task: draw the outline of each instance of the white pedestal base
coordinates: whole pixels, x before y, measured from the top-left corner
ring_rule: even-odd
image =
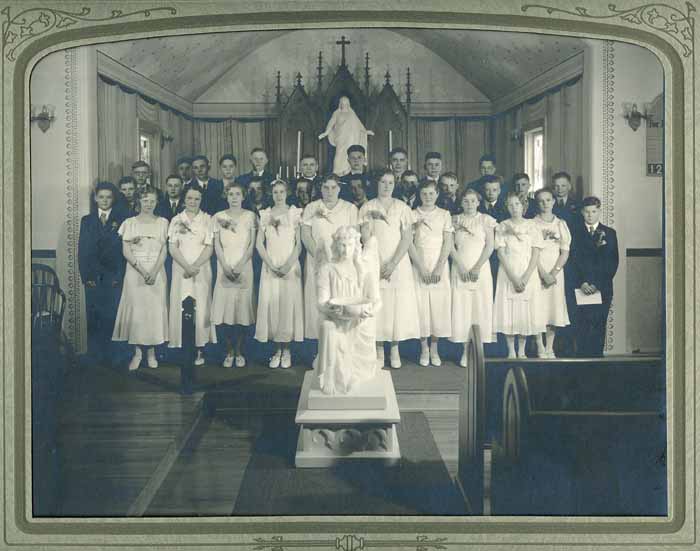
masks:
[[[297,409],[296,422],[300,427],[295,460],[295,465],[302,468],[315,467],[329,467],[343,461],[381,461],[390,465],[396,464],[400,458],[400,451],[395,427],[400,421],[400,414],[390,373],[381,370],[371,385],[375,388],[381,388],[387,406],[382,409],[309,409],[309,395],[315,379],[315,372],[306,373]],[[351,405],[352,401],[343,400],[344,406]]]

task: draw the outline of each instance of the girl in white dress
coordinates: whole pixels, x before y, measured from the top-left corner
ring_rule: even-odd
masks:
[[[548,189],[539,189],[535,195],[535,200],[541,212],[533,219],[542,236],[544,246],[539,256],[538,271],[542,287],[538,304],[538,311],[544,318],[543,322],[546,326],[546,346],[543,340],[543,333],[538,333],[537,338],[538,357],[543,358],[555,358],[553,347],[555,336],[555,327],[564,327],[570,324],[567,309],[565,294],[564,276],[562,270],[568,259],[571,241],[571,235],[566,222],[553,214],[554,198],[552,191]]]
[[[245,358],[242,347],[243,339],[248,327],[255,323],[255,313],[253,301],[254,282],[252,260],[256,237],[257,218],[255,214],[242,208],[245,194],[245,187],[239,183],[233,183],[224,191],[229,208],[214,215],[212,225],[217,262],[217,276],[212,305],[211,320],[226,345],[227,354],[222,365],[226,368],[232,367],[235,358],[236,367],[245,367]]]
[[[167,253],[166,247],[168,227],[167,219],[155,216],[153,212],[157,204],[157,191],[149,185],[140,192],[138,199],[140,206],[139,215],[124,220],[118,231],[123,241],[123,254],[127,262],[126,272],[112,338],[116,341],[126,341],[136,346],[129,368],[130,372],[138,369],[142,358],[142,346],[147,347],[147,365],[151,368],[158,368],[154,347],[168,340],[167,282],[164,266]]]
[[[316,282],[318,255],[324,255],[327,259],[331,258],[330,246],[334,232],[341,226],[358,226],[358,210],[356,206],[346,201],[339,199],[340,185],[338,177],[334,175],[326,176],[321,185],[321,199],[310,202],[303,211],[301,233],[302,241],[308,253],[305,261],[304,303],[305,321],[304,334],[306,339],[318,339],[318,327],[319,319],[317,301]]]
[[[437,185],[433,180],[426,180],[419,185],[420,206],[414,211],[415,229],[414,239],[409,248],[409,254],[413,264],[420,324],[421,350],[419,361],[420,365],[427,366],[431,363],[435,366],[441,366],[441,360],[438,351],[438,338],[451,336],[451,292],[447,260],[453,246],[453,229],[450,212],[435,206],[438,194]],[[429,350],[427,337],[431,337]]]
[[[535,335],[545,330],[537,311],[540,285],[538,277],[532,277],[537,267],[540,252],[543,246],[541,234],[533,221],[523,218],[523,204],[517,193],[509,192],[506,199],[506,206],[511,218],[502,222],[496,227],[494,244],[498,254],[499,264],[494,305],[493,331],[503,333],[506,337],[509,358],[516,358],[516,336]],[[525,337],[517,351],[517,358],[525,358]]]
[[[287,205],[288,187],[286,181],[276,180],[271,185],[273,207],[262,210],[260,214],[260,229],[258,233],[256,246],[263,263],[261,278],[255,339],[261,342],[266,342],[270,339],[277,343],[277,349],[270,360],[269,367],[274,369],[278,367],[287,368],[291,367],[290,341],[302,342],[304,337],[303,328],[304,323],[301,272],[299,257],[301,250],[301,208]]]
[[[493,311],[493,282],[490,269],[489,258],[493,251],[494,237],[494,230],[497,224],[496,220],[490,216],[477,211],[480,201],[480,195],[473,189],[467,189],[457,201],[464,213],[453,217],[454,237],[454,245],[451,255],[453,261],[451,269],[452,309],[452,342],[463,343],[464,347],[459,366],[467,367],[467,348],[471,326],[475,324],[480,326],[482,342],[489,343],[494,342],[492,329]]]
[[[413,215],[409,207],[401,200],[393,197],[395,186],[395,177],[391,170],[383,170],[376,179],[377,197],[365,203],[360,210],[359,214],[364,244],[368,243],[371,236],[376,236],[378,243],[380,262],[380,290],[382,306],[376,316],[377,362],[381,369],[384,365],[384,342],[391,342],[390,362],[391,368],[401,368],[398,341],[419,338],[420,333],[415,285],[410,259],[407,253],[413,239]]]
[[[211,229],[211,217],[200,209],[203,191],[197,183],[187,187],[184,198],[185,210],[172,218],[168,231],[169,250],[173,260],[173,268],[170,298],[169,348],[182,348],[182,302],[188,295],[196,300],[195,333],[195,345],[198,349],[194,365],[204,365],[202,349],[208,342],[216,343],[216,337],[211,320],[211,297],[212,279],[210,259],[213,249],[213,235]]]

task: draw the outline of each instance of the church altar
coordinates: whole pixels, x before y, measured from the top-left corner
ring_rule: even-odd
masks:
[[[318,140],[338,108],[341,98],[348,98],[354,112],[366,129],[371,129],[374,135],[367,140],[367,164],[373,166],[387,166],[389,162],[389,151],[394,147],[409,148],[412,138],[409,131],[409,122],[412,89],[410,68],[406,69],[404,99],[403,103],[391,83],[391,76],[388,69],[384,75],[384,82],[380,85],[371,80],[370,53],[365,54],[364,76],[360,84],[347,65],[345,48],[352,43],[343,36],[335,43],[341,46],[341,61],[334,75],[325,83],[323,72],[323,52],[319,52],[315,87],[304,86],[302,74],[298,72],[291,92],[284,92],[281,82],[281,72],[277,71],[276,86],[275,115],[271,122],[271,136],[268,143],[272,169],[282,178],[289,178],[299,175],[301,157],[306,154],[315,156],[319,161],[319,172],[323,173],[332,172],[335,149],[327,139]]]

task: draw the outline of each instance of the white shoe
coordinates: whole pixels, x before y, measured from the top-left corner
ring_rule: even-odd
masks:
[[[378,368],[381,369],[384,367],[385,363],[385,358],[384,349],[383,345],[381,346],[377,346],[376,349],[376,363]]]
[[[130,362],[128,367],[129,371],[134,371],[138,369],[140,365],[142,358],[142,353],[140,348],[137,348]]]
[[[430,362],[430,358],[428,349],[427,348],[423,349],[422,348],[419,359],[419,364],[424,367],[425,367],[429,366]]]
[[[269,362],[269,368],[274,369],[278,368],[280,366],[281,356],[281,351],[278,350],[270,359]]]
[[[552,359],[556,359],[556,355],[555,355],[554,351],[546,351],[546,353],[545,357],[548,358]]]
[[[467,361],[468,363],[466,351],[461,357],[461,358],[459,362],[459,366],[465,368],[467,367]]]
[[[398,347],[391,347],[390,356],[390,364],[391,368],[396,369],[401,368],[401,359],[399,353]]]
[[[282,353],[280,367],[283,369],[287,369],[291,367],[291,354],[289,349],[285,349]]]
[[[437,367],[441,366],[441,359],[438,353],[437,348],[433,349],[431,347],[430,354],[430,361],[433,366]]]
[[[198,352],[196,357],[194,361],[194,365],[196,366],[200,366],[204,365],[205,361],[203,356],[201,352]]]
[[[538,348],[537,351],[537,357],[540,358],[548,358],[549,356],[543,347],[542,349]]]
[[[520,350],[517,354],[517,358],[520,359],[527,359],[527,357],[525,352],[523,349],[522,353]]]
[[[223,362],[222,366],[225,368],[231,368],[233,365],[234,360],[234,356],[230,354],[227,354]]]
[[[155,355],[155,352],[152,350],[147,353],[147,365],[148,367],[153,369],[158,368],[158,362]]]
[[[246,363],[245,357],[241,355],[237,355],[235,358],[235,364],[237,368],[241,368],[245,367]]]

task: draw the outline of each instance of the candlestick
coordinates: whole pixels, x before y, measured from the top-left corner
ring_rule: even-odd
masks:
[[[300,129],[297,133],[297,151],[296,166],[300,166],[301,145],[301,143],[302,133]]]
[[[277,178],[281,178],[281,176],[282,166],[280,165],[278,170],[277,177]]]
[[[288,168],[289,168],[287,164],[286,166],[286,178],[288,181],[289,177],[289,172]]]
[[[389,130],[389,151],[390,153],[393,149],[393,134],[392,130]]]
[[[296,164],[293,169],[293,174],[296,179],[298,177],[297,166]]]

